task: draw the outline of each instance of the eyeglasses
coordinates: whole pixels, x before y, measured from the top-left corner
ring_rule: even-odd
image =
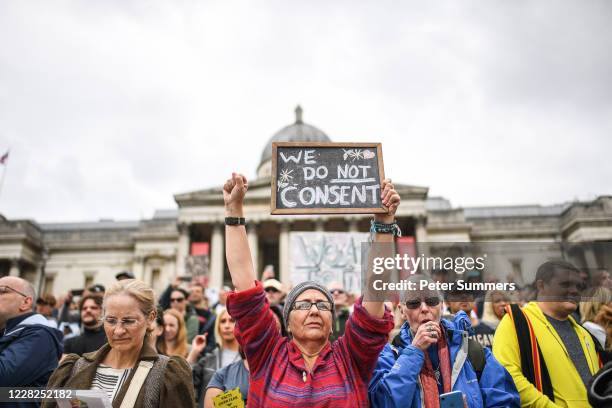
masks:
[[[420,307],[423,301],[426,305],[430,307],[434,307],[440,304],[440,299],[436,297],[428,297],[430,298],[420,299],[415,299],[406,301],[406,307],[409,309],[416,309]]]
[[[99,320],[101,321],[106,325],[114,329],[117,325],[121,325],[124,329],[131,329],[137,326],[140,321],[138,319],[128,318],[122,319],[120,322],[118,319],[110,317],[104,317]]]
[[[0,286],[0,295],[6,294],[10,292],[13,292],[18,294],[22,296],[27,298],[29,296],[19,291],[8,286]]]
[[[170,302],[176,302],[180,303],[184,301],[186,299],[183,297],[179,297],[181,298],[170,298]]]
[[[316,305],[316,306],[319,311],[331,311],[332,309],[332,305],[330,302],[324,301],[313,302],[305,301],[296,301],[293,306],[293,310],[302,310],[302,311],[311,309],[312,305]]]

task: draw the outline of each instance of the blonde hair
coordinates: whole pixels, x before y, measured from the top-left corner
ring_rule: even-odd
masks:
[[[589,301],[584,301],[580,302],[580,312],[581,318],[583,323],[589,321],[593,322],[597,314],[603,305],[606,305],[612,302],[612,292],[608,288],[604,287],[599,287],[594,289],[591,295]]]
[[[220,348],[222,348],[223,344],[223,340],[220,333],[220,321],[223,314],[227,314],[230,319],[233,319],[231,315],[229,313],[226,308],[221,308],[218,313],[216,318],[215,321],[214,329],[215,337]]]
[[[103,303],[103,308],[105,308],[108,298],[115,295],[125,294],[136,300],[143,315],[147,318],[153,313],[155,318],[157,313],[156,308],[156,302],[154,290],[149,285],[142,281],[134,279],[125,279],[113,283],[105,292]],[[147,326],[145,340],[150,334],[152,330],[149,324]]]
[[[500,322],[500,318],[495,314],[493,297],[496,295],[500,295],[503,301],[505,301],[509,304],[511,300],[507,293],[497,290],[491,290],[486,293],[483,308],[483,315],[480,321],[490,326],[491,328],[496,329]]]
[[[169,315],[174,317],[177,321],[178,326],[177,331],[176,337],[174,341],[175,345],[173,350],[169,350],[165,339],[161,342],[160,346],[160,350],[164,355],[173,356],[179,356],[185,358],[188,353],[187,334],[185,322],[183,317],[181,313],[174,309],[168,309],[164,311],[163,315]],[[164,324],[165,327],[165,321]]]

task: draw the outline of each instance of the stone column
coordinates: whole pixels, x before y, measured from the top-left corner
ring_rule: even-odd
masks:
[[[19,259],[17,258],[12,258],[11,261],[11,265],[10,269],[9,276],[13,276],[20,277]]]
[[[417,242],[427,242],[427,238],[426,221],[425,217],[418,217],[415,222],[415,233],[416,237],[415,237]]]
[[[279,258],[280,263],[279,268],[279,275],[281,283],[290,284],[290,274],[289,267],[290,255],[289,250],[290,244],[289,237],[290,225],[288,221],[283,221],[280,226],[279,247]]]
[[[419,216],[415,221],[415,233],[417,252],[418,257],[421,253],[425,256],[429,256],[429,245],[427,241],[426,218],[423,216]]]
[[[136,278],[141,280],[146,283],[151,284],[150,279],[150,273],[147,274],[144,266],[145,262],[145,257],[141,256],[135,256],[133,261],[132,270],[133,273]]]
[[[584,256],[587,268],[588,269],[590,273],[598,268],[597,258],[596,258],[594,249],[591,245],[587,246],[583,243],[582,245],[584,249]]]
[[[247,226],[247,234],[249,246],[251,252],[255,274],[258,278],[260,270],[259,269],[258,254],[259,256],[258,245],[257,224],[253,223],[249,223]]]
[[[354,217],[350,217],[348,221],[348,232],[352,232],[353,233],[358,232],[358,219]]]
[[[179,238],[176,259],[176,272],[175,276],[181,276],[185,274],[185,267],[186,259],[189,254],[190,237],[189,234],[189,224],[183,223],[178,224]]]
[[[221,288],[223,283],[224,267],[224,239],[221,224],[214,224],[213,227],[210,249],[210,279],[209,283],[210,287]]]
[[[325,220],[321,219],[317,219],[316,221],[315,219],[315,231],[318,232],[323,232],[325,231],[324,227],[325,225]]]
[[[45,256],[43,258],[37,266],[36,269],[36,275],[35,282],[34,282],[36,290],[37,296],[41,296],[43,294],[44,288],[46,260]]]

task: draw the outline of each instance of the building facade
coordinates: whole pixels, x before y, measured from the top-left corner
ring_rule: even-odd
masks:
[[[57,295],[95,283],[109,285],[118,271],[128,270],[160,291],[177,275],[202,274],[207,275],[211,288],[230,282],[225,260],[224,235],[224,210],[221,186],[174,195],[177,209],[158,210],[151,219],[129,222],[106,220],[82,223],[38,223],[33,220],[10,220],[0,216],[0,275],[20,276],[33,282],[40,291]],[[501,242],[604,243],[612,241],[612,196],[601,196],[592,201],[545,206],[534,205],[491,207],[453,208],[449,200],[439,197],[428,197],[428,187],[394,184],[403,201],[396,217],[404,235],[416,244],[430,242]],[[291,234],[295,232],[368,232],[371,215],[270,215],[271,144],[275,141],[299,141],[330,142],[330,138],[322,131],[302,120],[302,109],[297,107],[295,122],[279,130],[265,144],[256,173],[258,178],[251,182],[245,204],[245,212],[248,218],[247,233],[256,269],[260,272],[267,265],[273,265],[281,280],[289,282]],[[610,268],[612,259],[607,247],[593,245],[591,249],[581,251],[579,263],[589,268]],[[510,259],[507,267],[514,273],[522,273],[521,259]]]

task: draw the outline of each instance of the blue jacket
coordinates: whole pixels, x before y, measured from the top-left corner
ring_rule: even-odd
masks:
[[[459,312],[453,321],[443,319],[441,323],[447,329],[452,373],[452,391],[462,391],[466,397],[469,408],[494,407],[505,408],[520,407],[520,397],[511,376],[504,367],[499,364],[488,348],[484,348],[485,358],[485,365],[479,381],[468,357],[468,337],[472,330],[470,320],[464,312]],[[404,323],[399,334],[403,346],[396,347],[397,359],[393,349],[395,346],[387,344],[381,353],[369,387],[369,399],[373,408],[382,407],[396,408],[403,407],[422,408],[422,391],[419,381],[419,375],[425,360],[423,352],[413,345],[408,323]]]
[[[8,320],[3,334],[0,338],[0,387],[45,387],[51,374],[56,368],[63,351],[62,334],[59,330],[48,326],[47,319],[39,314],[27,314]],[[10,406],[19,406],[14,404]]]

